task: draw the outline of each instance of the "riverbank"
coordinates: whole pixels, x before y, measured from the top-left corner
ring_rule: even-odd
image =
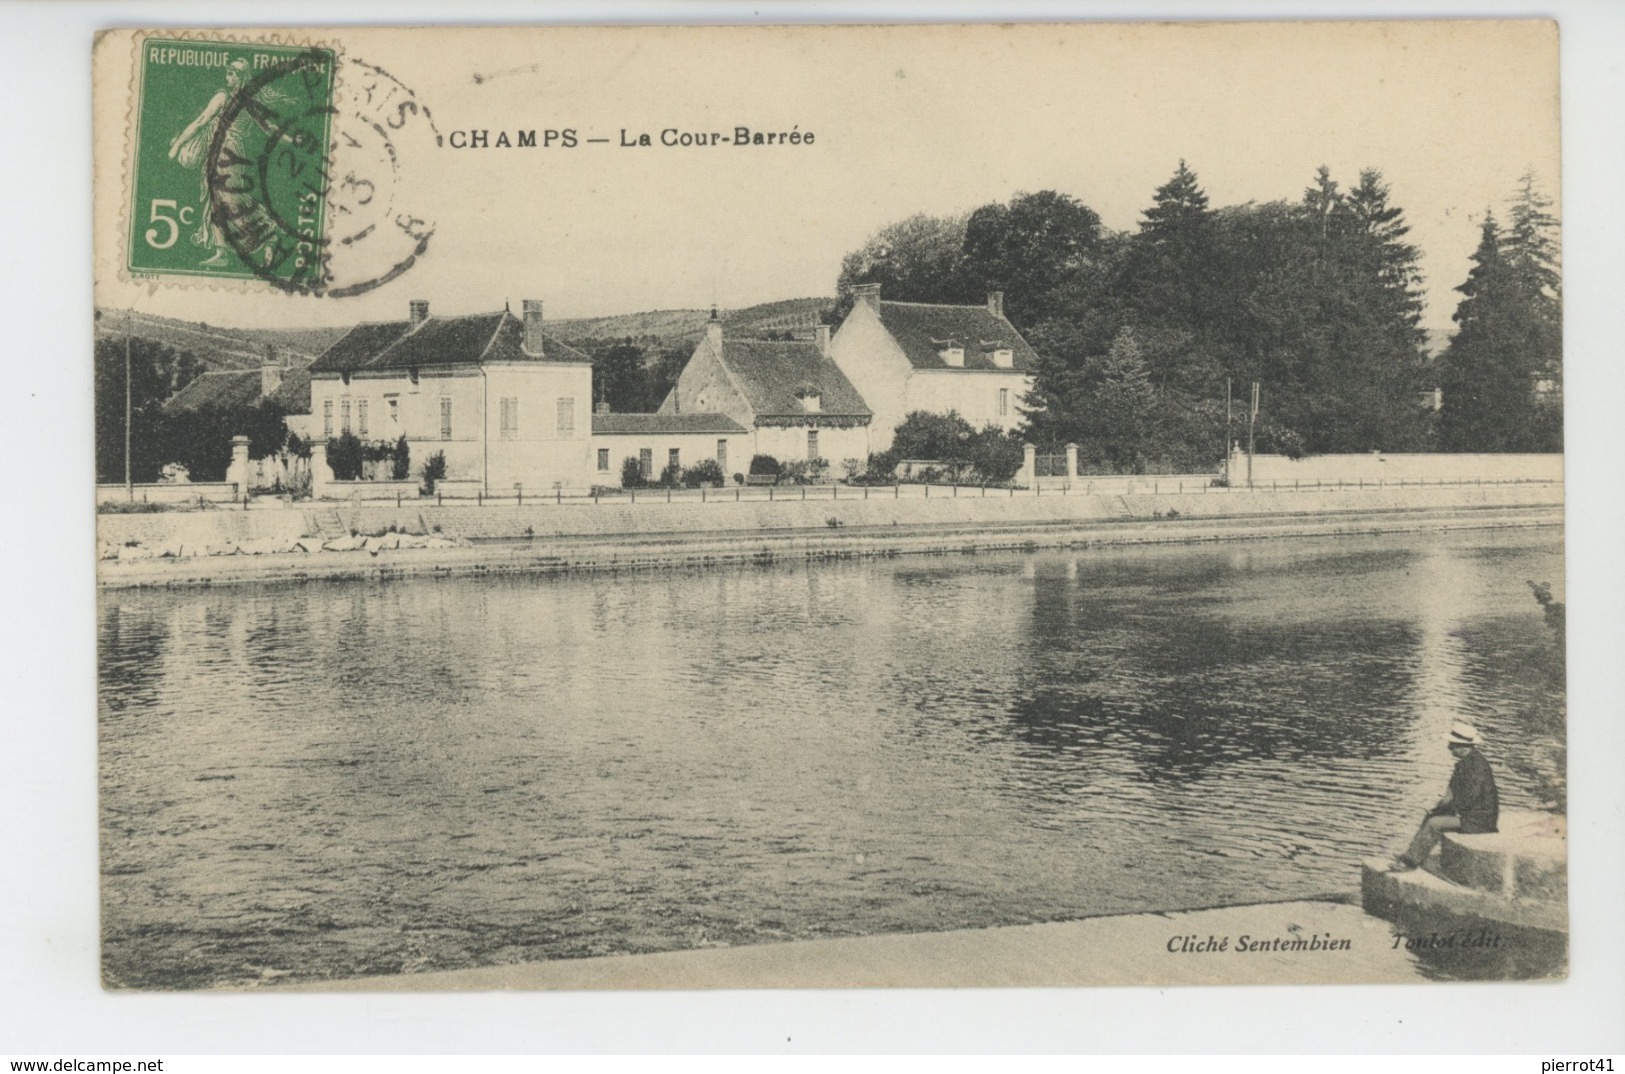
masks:
[[[317,507],[301,509],[100,516],[98,532],[105,551],[129,546],[152,550],[152,558],[102,559],[97,582],[108,588],[350,580],[529,572],[609,571],[916,554],[966,554],[1012,550],[1561,525],[1562,485],[1194,494],[962,498],[760,503],[699,503],[480,507]],[[321,550],[322,541],[340,547],[350,534],[421,533],[448,547]],[[263,551],[300,542],[313,551]]]
[[[786,942],[776,944],[536,962],[482,968],[307,982],[282,987],[295,991],[600,990],[633,989],[904,987],[1009,987],[1357,983],[1403,983],[1430,979],[1434,974],[1396,939],[1391,926],[1353,906],[1333,901],[1302,901],[1173,912],[1129,914],[1033,925]]]

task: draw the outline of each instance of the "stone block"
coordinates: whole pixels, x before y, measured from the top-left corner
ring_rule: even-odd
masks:
[[[1566,823],[1563,817],[1542,813],[1511,811],[1502,814],[1498,832],[1470,835],[1449,832],[1442,840],[1439,863],[1440,874],[1455,884],[1483,892],[1524,899],[1567,900]]]

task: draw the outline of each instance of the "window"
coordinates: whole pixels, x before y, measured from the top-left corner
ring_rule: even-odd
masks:
[[[718,464],[724,475],[727,475],[728,467],[727,439],[717,439],[716,457]]]
[[[505,397],[500,400],[500,438],[505,439],[512,439],[518,435],[518,400],[514,397]]]
[[[819,445],[819,432],[816,428],[808,431],[807,438],[807,456],[808,460],[814,460],[820,458]]]
[[[600,448],[597,452],[597,470],[602,473],[607,473],[610,468],[610,453],[608,448]]]
[[[1005,347],[999,347],[992,352],[992,358],[995,366],[999,368],[1012,368],[1013,364],[1013,353],[1012,349]]]
[[[999,416],[1008,416],[1009,392],[1008,388],[1001,388],[998,392],[998,405],[997,412]]]
[[[333,399],[327,399],[323,401],[323,433],[324,439],[328,439],[332,438],[334,429],[333,420]]]
[[[672,448],[668,450],[668,466],[674,468],[680,469],[679,452],[679,448]]]
[[[559,436],[574,435],[574,398],[558,398],[557,403],[557,432]]]
[[[386,395],[385,399],[387,419],[391,427],[399,425],[399,400],[397,395]]]
[[[805,411],[810,412],[821,412],[821,395],[816,391],[807,391],[801,395],[801,401]]]
[[[452,401],[450,397],[442,396],[439,401],[440,405],[440,439],[449,440],[452,436]]]
[[[645,448],[639,450],[639,470],[642,477],[646,480],[651,476],[652,466],[652,449]]]
[[[362,437],[368,436],[369,430],[368,426],[369,402],[366,398],[357,401],[357,417],[358,435]]]
[[[351,400],[347,398],[341,400],[341,432],[348,435],[351,431]]]

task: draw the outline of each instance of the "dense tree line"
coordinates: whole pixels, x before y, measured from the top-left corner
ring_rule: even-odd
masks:
[[[693,350],[692,345],[647,349],[628,338],[619,341],[601,342],[588,348],[592,360],[595,404],[606,404],[615,413],[647,413],[657,410],[671,390]]]
[[[162,404],[206,369],[205,363],[194,354],[148,338],[110,336],[97,339],[94,349],[94,436],[97,482],[122,483],[125,477],[126,366],[129,370],[129,458],[131,479],[136,482],[156,482],[164,465],[177,462],[186,467],[193,481],[222,481],[230,462],[232,436],[249,435],[251,456],[260,458],[281,452],[289,443],[283,407],[266,399],[245,407],[208,407],[178,415],[166,415]]]
[[[1491,243],[1498,261],[1481,252],[1457,317],[1463,329],[1437,367],[1428,357],[1418,250],[1407,241],[1409,228],[1380,171],[1367,168],[1347,190],[1322,166],[1298,200],[1213,208],[1195,173],[1184,161],[1154,193],[1134,232],[1112,233],[1089,207],[1054,190],[1027,194],[956,217],[916,216],[881,229],[844,261],[837,285],[839,314],[850,308],[853,285],[879,281],[885,298],[973,304],[995,289],[1006,291],[1006,313],[1041,355],[1023,434],[1049,452],[1076,441],[1089,467],[1129,471],[1207,469],[1245,432],[1244,421],[1226,422],[1226,382],[1243,401],[1255,380],[1262,386],[1257,449],[1291,454],[1383,450],[1508,450],[1550,443],[1550,420],[1532,399],[1531,377],[1561,362],[1554,220],[1528,178],[1514,210],[1515,224]],[[1419,402],[1419,392],[1442,386],[1446,410],[1436,416]],[[1486,441],[1479,429],[1497,423],[1507,432]]]

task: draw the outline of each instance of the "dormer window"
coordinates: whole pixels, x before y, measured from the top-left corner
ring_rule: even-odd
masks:
[[[1006,369],[1013,367],[1013,349],[1001,346],[991,350],[991,356],[995,367]]]
[[[937,347],[939,356],[947,366],[958,368],[964,367],[964,347],[959,340],[933,340]]]
[[[798,393],[798,397],[804,410],[809,413],[821,412],[821,394],[816,388],[807,388]]]

